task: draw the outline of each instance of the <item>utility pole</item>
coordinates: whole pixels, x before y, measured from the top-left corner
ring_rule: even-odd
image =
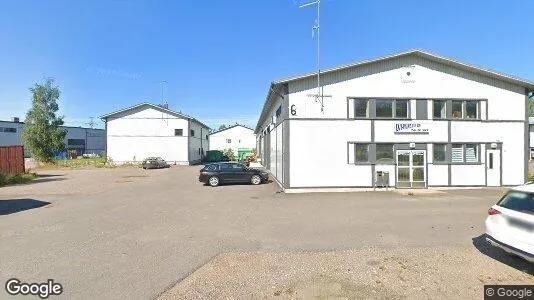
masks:
[[[327,96],[323,94],[323,89],[321,86],[321,80],[320,76],[321,72],[320,65],[320,4],[321,0],[315,0],[317,1],[309,2],[298,7],[302,8],[313,5],[317,5],[317,17],[314,25],[312,28],[312,39],[315,33],[317,34],[317,95],[307,95],[315,98],[315,101],[320,103],[321,107],[321,112],[324,112],[324,98],[332,96]]]

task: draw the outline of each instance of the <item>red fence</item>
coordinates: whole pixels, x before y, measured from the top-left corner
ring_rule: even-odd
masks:
[[[0,146],[0,173],[15,175],[20,174],[25,172],[24,150],[23,146]]]

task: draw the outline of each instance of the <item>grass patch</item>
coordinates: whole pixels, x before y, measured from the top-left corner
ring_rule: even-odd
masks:
[[[38,177],[36,173],[30,173],[25,173],[17,175],[12,175],[4,174],[0,173],[0,186],[10,185],[15,184],[23,184],[32,181]]]
[[[58,160],[53,163],[57,166],[72,168],[84,167],[86,166],[101,167],[105,167],[107,163],[107,158],[103,157],[97,157],[93,158],[86,158],[74,159]]]
[[[528,181],[531,182],[533,182],[534,180],[534,173],[530,173],[528,177]]]

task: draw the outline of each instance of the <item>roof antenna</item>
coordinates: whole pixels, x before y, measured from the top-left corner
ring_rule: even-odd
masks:
[[[324,113],[324,97],[332,97],[323,94],[323,88],[321,87],[320,70],[320,4],[321,0],[315,0],[317,1],[309,2],[299,6],[299,8],[302,8],[313,5],[317,5],[317,17],[314,24],[312,28],[312,38],[314,38],[316,32],[317,38],[317,94],[313,95],[307,95],[310,97],[314,97],[316,102],[319,102],[321,106],[321,112]]]
[[[164,99],[164,84],[165,84],[169,83],[165,80],[162,80],[158,83],[160,83],[161,89],[161,96],[160,103],[161,103],[159,106],[165,109],[169,109],[168,103],[167,100]],[[164,120],[168,126],[168,119],[166,118],[164,118],[165,112],[162,112],[162,120]]]

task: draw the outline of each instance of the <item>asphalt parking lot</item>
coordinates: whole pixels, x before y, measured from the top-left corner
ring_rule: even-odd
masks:
[[[442,193],[405,195],[395,192],[330,193],[312,194],[283,194],[274,182],[259,186],[233,185],[210,188],[197,181],[199,166],[154,170],[128,169],[50,170],[44,172],[39,180],[30,184],[0,188],[0,278],[2,283],[13,277],[29,282],[53,279],[64,286],[64,298],[83,299],[93,298],[112,299],[124,298],[143,299],[161,297],[166,299],[255,296],[261,297],[296,296],[283,290],[277,294],[278,285],[289,285],[292,292],[303,291],[300,295],[320,294],[299,277],[298,266],[318,260],[298,253],[340,253],[341,257],[364,262],[386,258],[388,251],[420,268],[413,268],[413,276],[421,276],[420,266],[431,266],[431,274],[439,274],[441,269],[454,264],[472,271],[465,275],[480,286],[494,282],[525,282],[534,284],[534,266],[486,246],[481,236],[487,209],[503,193],[502,189],[456,190]],[[241,291],[227,290],[215,295],[207,293],[220,286],[221,280],[240,278],[235,270],[245,270],[242,283],[256,280],[256,285],[228,285]],[[442,284],[455,285],[467,279],[456,272],[446,272],[450,277],[440,279]],[[434,266],[424,253],[455,258],[456,264],[442,258]],[[273,261],[273,256],[284,255],[286,260],[274,260],[271,266],[267,263],[255,270],[252,261]],[[184,287],[179,284],[191,273],[193,279],[184,282],[192,293],[180,294]],[[364,273],[353,270],[342,279],[350,281]],[[392,291],[383,294],[379,288],[375,298],[403,295]],[[314,278],[331,269],[317,269],[315,274],[312,269],[306,278]],[[209,275],[209,266],[222,260],[226,263]],[[262,285],[254,274],[266,274],[270,274]],[[205,290],[199,288],[217,273],[218,282],[210,281]],[[292,277],[274,276],[285,273],[284,268],[291,270]],[[367,267],[380,268],[381,263],[370,263]],[[225,253],[233,257],[233,263],[228,263]],[[326,290],[339,288],[326,283]],[[0,299],[8,295],[2,290]],[[341,264],[338,260],[327,265]],[[365,293],[375,290],[362,288]],[[422,253],[415,257],[409,253]],[[249,255],[262,255],[257,259]],[[287,266],[290,261],[297,266]]]

